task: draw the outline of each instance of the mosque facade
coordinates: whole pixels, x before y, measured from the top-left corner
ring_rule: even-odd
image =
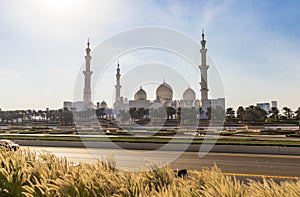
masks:
[[[156,104],[160,106],[167,107],[173,107],[174,109],[183,108],[201,108],[204,119],[208,108],[211,107],[220,107],[225,110],[225,98],[209,99],[208,96],[208,76],[207,72],[209,67],[207,64],[206,59],[207,52],[206,45],[206,41],[204,37],[204,32],[202,32],[201,49],[200,48],[201,58],[201,64],[199,65],[199,69],[201,74],[200,89],[201,99],[196,99],[196,93],[193,89],[189,87],[183,92],[181,100],[173,100],[173,90],[170,84],[164,81],[156,88],[156,96],[155,100],[149,100],[147,96],[147,92],[141,86],[138,91],[134,94],[134,98],[131,100],[125,99],[121,95],[121,72],[120,63],[117,64],[116,75],[115,93],[116,97],[113,106],[109,111],[121,111],[119,110],[127,111],[131,108],[142,108],[149,109]],[[84,83],[83,97],[83,101],[75,102],[64,102],[64,107],[72,109],[72,108],[78,111],[88,108],[100,108],[109,109],[109,107],[105,101],[99,102],[94,106],[91,101],[91,77],[93,73],[90,69],[91,59],[92,58],[90,54],[91,50],[89,41],[88,40],[86,51],[85,62],[86,60],[85,69],[83,72],[85,78]]]
[[[147,100],[147,92],[141,87],[134,95],[134,99],[127,101],[127,99],[123,99],[120,95],[121,88],[120,81],[121,74],[120,73],[120,66],[118,62],[117,69],[116,80],[117,82],[115,86],[116,96],[114,105],[114,109],[119,110],[128,110],[131,108],[144,108],[148,109],[156,103],[160,104],[160,106],[167,107],[172,107],[176,109],[181,108],[201,108],[203,116],[201,117],[206,118],[206,113],[208,108],[211,107],[213,108],[220,107],[225,110],[225,98],[209,99],[208,96],[208,76],[207,72],[209,67],[207,64],[206,59],[207,51],[206,46],[206,42],[204,32],[202,32],[201,49],[200,48],[201,58],[201,65],[200,63],[199,68],[201,75],[201,79],[200,83],[199,83],[201,87],[200,91],[201,95],[201,100],[197,99],[195,91],[189,87],[184,91],[182,96],[182,100],[173,100],[173,91],[172,86],[165,82],[165,81],[157,87],[156,92],[156,100]]]
[[[144,90],[142,86],[139,89],[134,95],[133,99],[128,101],[122,97],[116,99],[115,103],[113,108],[116,110],[122,110],[126,111],[130,109],[131,108],[143,108],[147,109],[151,108],[154,104],[160,104],[156,106],[167,107],[172,107],[176,109],[181,108],[179,107],[193,108],[191,107],[197,108],[201,107],[201,101],[197,99],[196,98],[196,94],[194,90],[192,88],[188,87],[184,92],[182,96],[182,100],[174,100],[173,97],[173,90],[171,86],[167,83],[164,80],[156,89],[156,99],[154,100],[149,100],[147,96],[147,92]],[[118,86],[116,85],[116,91],[120,91],[117,88]],[[120,67],[118,64],[118,69],[117,69],[119,72]]]

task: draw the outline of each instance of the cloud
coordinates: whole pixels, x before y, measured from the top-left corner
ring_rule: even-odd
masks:
[[[229,6],[231,1],[226,0],[224,1],[207,1],[207,4],[205,4],[203,12],[204,12],[202,18],[203,16],[203,26],[206,27],[212,24],[216,17],[217,19],[218,15],[227,10]]]
[[[0,79],[7,80],[15,80],[19,78],[19,74],[16,72],[12,70],[6,70],[4,71],[0,71]]]

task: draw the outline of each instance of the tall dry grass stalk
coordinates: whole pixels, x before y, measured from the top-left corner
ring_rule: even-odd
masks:
[[[219,168],[215,166],[211,169],[205,169],[201,171],[189,171],[188,177],[182,178],[178,177],[169,166],[158,168],[154,163],[150,163],[148,171],[137,173],[126,172],[117,170],[115,160],[111,157],[105,162],[100,161],[94,165],[82,163],[76,166],[69,162],[64,158],[59,158],[50,153],[45,152],[37,156],[37,154],[28,150],[12,151],[0,150],[0,196],[11,196],[15,197],[22,196],[36,196],[40,197],[47,196],[76,196],[80,197],[99,196],[137,196],[141,197],[145,196],[173,196],[177,197],[188,196],[209,196],[213,197],[220,196],[268,196],[272,197],[281,196],[300,196],[300,181],[286,181],[278,184],[271,180],[265,180],[261,183],[259,182],[251,181],[247,184],[242,183],[234,177],[222,174]]]

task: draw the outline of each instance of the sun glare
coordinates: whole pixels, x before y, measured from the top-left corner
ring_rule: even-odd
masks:
[[[43,15],[48,15],[60,17],[66,17],[75,14],[76,12],[80,12],[80,9],[83,9],[84,1],[82,0],[47,0],[39,1],[33,0],[32,3],[36,10],[37,10]]]
[[[115,12],[119,10],[115,3],[108,1],[101,0],[93,2],[82,0],[42,0],[44,1],[36,0],[31,0],[32,6],[34,10],[38,12],[39,16],[46,18],[53,17],[59,20],[63,20],[65,19],[74,21],[81,20],[87,16],[91,17],[95,17],[97,21],[108,21],[112,19]]]

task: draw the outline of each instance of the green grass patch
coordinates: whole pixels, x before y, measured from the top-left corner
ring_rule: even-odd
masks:
[[[200,144],[204,143],[208,144],[227,145],[238,145],[261,146],[279,146],[296,147],[300,147],[300,141],[276,140],[263,140],[244,138],[233,138],[229,139],[221,138],[216,141],[215,139],[206,139],[204,142],[202,138],[191,139],[179,138],[166,138],[168,137],[161,138],[153,136],[149,137],[135,137],[131,136],[113,137],[88,137],[66,136],[24,136],[20,135],[16,136],[8,135],[4,135],[0,137],[3,139],[18,140],[33,140],[56,141],[85,141],[108,142],[113,141],[111,142],[132,143],[152,143],[165,144],[169,143],[180,144]]]

